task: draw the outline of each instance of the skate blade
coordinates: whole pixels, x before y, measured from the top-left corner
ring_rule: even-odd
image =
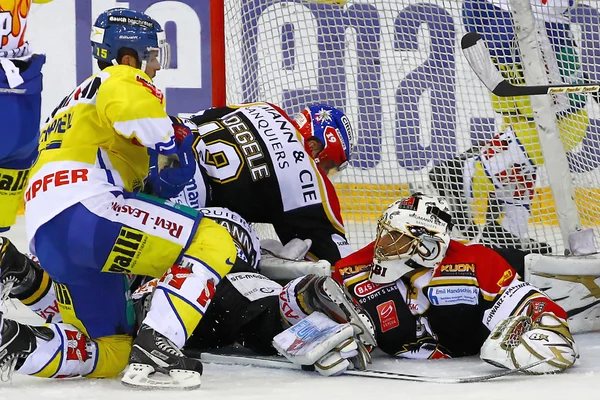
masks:
[[[201,387],[201,374],[195,371],[176,369],[170,370],[168,375],[156,372],[152,366],[145,364],[132,363],[128,367],[124,375],[121,380],[122,384],[126,386],[138,389],[150,390],[157,389],[175,389],[192,390]]]

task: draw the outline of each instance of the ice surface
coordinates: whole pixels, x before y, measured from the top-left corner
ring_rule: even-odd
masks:
[[[541,376],[517,375],[481,383],[459,384],[440,384],[384,380],[346,376],[326,378],[310,372],[291,371],[243,366],[230,366],[211,364],[204,364],[203,386],[199,390],[170,392],[160,391],[139,391],[122,386],[118,379],[92,380],[78,378],[54,380],[31,377],[15,374],[11,383],[0,382],[0,400],[32,399],[39,400],[55,399],[59,400],[78,399],[101,400],[148,400],[152,399],[197,400],[277,400],[286,399],[321,400],[337,399],[394,400],[442,399],[446,400],[531,399],[600,399],[600,333],[590,333],[575,336],[582,356],[575,367],[565,374]],[[455,377],[486,374],[498,370],[475,357],[451,360],[420,361],[398,360],[376,353],[372,368],[382,370],[423,375]],[[8,317],[27,322],[39,322],[39,318],[20,306],[8,304]],[[21,250],[26,249],[22,222],[7,235],[12,238]]]

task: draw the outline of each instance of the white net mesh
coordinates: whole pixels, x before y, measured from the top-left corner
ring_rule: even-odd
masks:
[[[478,240],[495,235],[498,242],[528,237],[538,242],[547,242],[557,254],[564,249],[557,224],[556,212],[537,138],[532,109],[527,98],[493,98],[471,71],[460,51],[460,38],[468,31],[478,31],[484,38],[498,66],[516,84],[523,84],[518,46],[514,37],[514,25],[506,0],[437,0],[418,2],[411,0],[311,1],[225,0],[227,103],[267,101],[281,105],[289,114],[295,114],[309,103],[326,102],[341,109],[348,115],[358,134],[358,144],[350,166],[335,182],[350,241],[357,248],[374,239],[377,215],[391,202],[413,190],[433,192],[429,171],[436,165],[447,166],[449,161],[472,149],[453,169],[438,169],[438,178],[445,183],[445,194],[455,206],[466,206],[457,217],[465,217],[463,226],[475,225],[466,238]],[[536,8],[540,36],[539,40],[550,82],[600,82],[599,10],[595,0],[582,1],[569,8],[569,0],[548,0]],[[554,114],[569,162],[569,179],[575,187],[575,200],[583,226],[597,227],[600,215],[598,198],[600,153],[598,137],[600,130],[600,108],[591,95],[558,95],[550,109],[536,111]],[[509,125],[514,133],[496,137]]]

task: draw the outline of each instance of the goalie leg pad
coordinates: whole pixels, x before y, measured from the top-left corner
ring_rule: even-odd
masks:
[[[328,376],[338,375],[354,365],[348,360],[353,357],[364,358],[370,358],[364,347],[360,347],[355,337],[354,329],[349,323],[338,324],[321,312],[315,311],[308,317],[274,337],[273,346],[285,357],[294,364],[305,365],[313,365],[321,375]],[[361,352],[366,353],[358,357]]]
[[[537,254],[528,254],[525,258],[525,280],[534,286],[544,288],[545,293],[567,312],[569,329],[572,333],[578,333],[595,331],[600,329],[600,305],[594,304],[597,300],[594,294],[599,290],[596,282],[600,282],[600,258],[596,255],[584,256],[554,257]]]
[[[335,347],[328,353],[317,361],[314,365],[316,370],[323,376],[332,376],[339,375],[346,370],[350,368],[351,365],[348,359],[357,355],[357,343],[353,338],[349,338]]]
[[[274,280],[289,281],[310,274],[325,276],[331,276],[331,264],[326,260],[319,260],[315,262],[311,261],[298,261],[282,258],[267,252],[263,252],[261,258],[259,265],[261,273]]]
[[[312,244],[311,238],[303,240],[298,238],[294,238],[284,245],[278,241],[273,239],[264,239],[260,241],[261,250],[283,259],[298,261],[304,260]]]
[[[326,308],[332,311],[337,315],[343,316],[344,320],[348,322],[354,327],[355,333],[363,344],[367,346],[377,346],[375,335],[374,325],[370,317],[361,309],[352,302],[345,294],[342,288],[330,277],[319,277],[315,282],[317,289],[317,295],[322,305],[327,305]]]
[[[315,311],[320,311],[336,322],[341,323],[349,322],[354,327],[355,331],[362,343],[368,346],[376,346],[373,323],[368,315],[351,301],[344,293],[343,289],[330,277],[324,276],[308,275],[302,278],[297,278],[284,287],[280,296],[280,305],[281,313],[288,322],[292,324],[296,323]]]

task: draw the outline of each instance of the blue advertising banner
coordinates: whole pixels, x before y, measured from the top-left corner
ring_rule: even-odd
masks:
[[[469,104],[469,90],[459,81],[466,72],[464,65],[459,65],[459,41],[466,28],[459,14],[465,12],[465,4],[483,0],[451,2],[462,10],[447,8],[445,2],[406,2],[384,12],[378,3],[354,2],[342,7],[329,4],[306,2],[288,2],[308,10],[318,31],[312,49],[318,59],[314,72],[310,71],[315,84],[284,87],[278,100],[260,98],[260,84],[271,77],[261,76],[260,29],[262,20],[270,9],[283,2],[271,0],[241,0],[237,13],[240,19],[239,56],[241,67],[236,86],[241,88],[236,101],[275,100],[292,115],[307,103],[328,102],[343,109],[349,105],[348,79],[351,74],[355,90],[351,92],[355,111],[352,116],[358,135],[357,157],[353,158],[352,165],[363,170],[371,170],[380,165],[384,153],[390,154],[399,167],[407,171],[426,171],[432,164],[454,156],[465,149],[464,138],[474,145],[493,136],[497,130],[497,122],[487,108]],[[191,113],[211,106],[211,45],[209,11],[209,0],[183,0],[177,1],[131,0],[114,2],[139,10],[146,11],[164,25],[173,53],[172,66],[176,72],[164,71],[158,75],[168,77],[165,82],[169,113]],[[585,4],[580,4],[569,11],[569,19],[579,30],[578,45],[582,72],[589,81],[600,82],[600,16],[598,9]],[[75,37],[77,82],[81,81],[93,72],[93,61],[90,55],[89,34],[94,16],[94,0],[76,0],[75,5]],[[600,166],[600,121],[591,119],[581,146],[568,154],[571,170],[578,172],[590,171]],[[298,27],[292,22],[281,22],[277,47],[271,50],[281,53],[283,61],[279,67],[283,71],[293,71],[299,62],[300,44],[297,35]],[[398,55],[417,51],[425,56],[393,76],[395,86],[391,88],[384,70],[385,64],[402,60]],[[353,66],[347,65],[349,31],[353,33]],[[419,48],[419,37],[424,29],[428,33],[428,49]],[[478,88],[478,96],[471,101],[490,101]],[[462,112],[466,121],[461,124],[456,117]],[[384,46],[389,54],[382,54]]]

